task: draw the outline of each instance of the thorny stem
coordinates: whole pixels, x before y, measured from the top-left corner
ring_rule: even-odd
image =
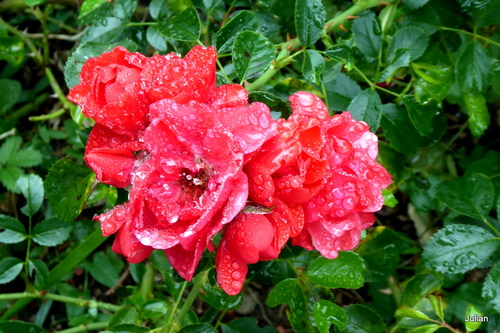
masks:
[[[0,294],[0,300],[24,299],[28,298],[36,298],[46,300],[51,300],[58,301],[66,303],[74,304],[78,306],[85,307],[97,308],[114,312],[118,311],[122,307],[104,302],[100,302],[93,300],[86,300],[72,297],[49,293],[44,294],[37,292],[24,292],[22,293],[12,293]]]
[[[40,64],[44,62],[42,56],[29,38],[28,38],[21,32],[6,22],[0,17],[0,25],[3,25],[7,30],[9,32],[22,40],[28,47],[33,54],[33,58],[34,57],[36,62]]]
[[[355,66],[352,68],[362,77],[365,82],[369,84],[371,88],[374,88],[392,95],[400,99],[401,95],[387,89],[380,87],[371,81],[366,77],[364,73]]]

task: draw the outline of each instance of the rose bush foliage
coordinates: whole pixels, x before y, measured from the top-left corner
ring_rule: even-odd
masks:
[[[117,234],[112,250],[123,255],[132,263],[142,262],[155,248],[164,250],[170,262],[182,277],[191,280],[205,249],[213,249],[212,238],[219,233],[223,232],[216,256],[217,281],[228,294],[238,294],[244,284],[248,264],[277,258],[288,240],[309,250],[316,249],[325,257],[333,259],[342,251],[353,249],[359,242],[360,232],[374,223],[373,213],[383,206],[381,190],[390,184],[391,178],[384,168],[375,161],[377,154],[377,138],[364,122],[355,121],[348,112],[330,117],[324,103],[312,93],[298,92],[290,97],[293,114],[287,119],[274,120],[267,105],[259,102],[249,103],[247,91],[239,84],[216,86],[216,54],[213,48],[195,46],[183,59],[173,53],[149,58],[119,47],[85,63],[81,75],[81,83],[71,89],[69,98],[80,106],[85,115],[95,120],[96,124],[89,137],[84,160],[95,172],[100,182],[129,189],[129,201],[94,218],[101,223],[103,235]]]

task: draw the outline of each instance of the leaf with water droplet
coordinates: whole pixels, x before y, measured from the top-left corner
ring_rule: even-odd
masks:
[[[325,22],[325,17],[326,15],[325,8],[321,0],[297,0],[295,10],[295,24],[298,37],[303,46],[308,46],[316,42],[321,36]]]
[[[67,157],[58,161],[50,168],[44,183],[47,199],[58,216],[65,221],[70,221],[79,215],[88,196],[92,185],[95,179],[95,174],[86,166],[77,164]]]
[[[456,224],[447,226],[437,232],[425,246],[423,256],[424,264],[429,268],[444,273],[462,273],[470,270],[474,268],[489,257],[500,245],[500,240],[483,228],[471,225],[460,225]]]
[[[255,14],[251,12],[247,11],[241,11],[237,14],[218,31],[215,38],[215,43],[217,50],[219,54],[225,53],[231,51],[235,39],[240,32],[247,31],[254,31],[258,30],[260,25],[258,20]]]
[[[344,310],[337,305],[329,301],[325,300],[319,300],[314,304],[313,313],[314,317],[318,330],[322,333],[326,333],[330,332],[330,325],[332,324],[336,326],[340,331],[344,330],[347,324],[347,317]]]
[[[404,317],[416,319],[421,320],[429,321],[430,319],[427,315],[420,311],[411,308],[406,306],[403,306],[396,311],[395,316],[398,317]]]
[[[488,177],[483,174],[476,173],[468,176],[453,179],[453,180],[441,183],[437,188],[437,195],[439,199],[449,207],[461,214],[469,216],[477,219],[484,220],[489,214],[491,207],[492,209],[495,192],[492,184]]]
[[[381,100],[378,94],[374,89],[369,88],[360,92],[351,102],[347,109],[352,114],[353,118],[359,121],[365,121],[369,125],[372,132],[376,132],[379,126],[382,114],[382,105]]]
[[[293,278],[289,279],[286,279],[277,284],[273,289],[269,295],[266,300],[266,306],[270,307],[274,307],[280,304],[285,304],[289,302],[291,296],[290,291],[297,285],[297,280]]]
[[[368,307],[363,305],[351,305],[344,308],[348,318],[347,328],[342,333],[383,333],[388,331],[384,322],[381,318],[375,311]]]
[[[177,40],[191,42],[195,42],[199,39],[201,32],[201,25],[199,17],[197,12],[194,7],[190,7],[185,10],[179,15],[169,19],[164,22],[160,23],[158,29],[160,33],[170,38]]]
[[[365,279],[369,282],[383,281],[395,272],[397,263],[399,258],[399,250],[403,244],[404,240],[400,234],[390,229],[383,227],[377,227],[366,237],[358,247],[356,251],[365,261],[367,268],[365,272]]]
[[[67,223],[56,218],[52,218],[43,221],[39,223],[33,228],[32,233],[33,240],[37,243],[44,246],[55,246],[61,244],[68,239],[69,235],[73,228],[73,224]]]
[[[443,283],[443,279],[434,274],[430,273],[426,273],[422,274],[419,274],[414,277],[407,283],[405,288],[402,293],[401,298],[400,305],[404,305],[410,307],[415,307],[418,302],[428,294],[438,289]]]
[[[244,31],[239,34],[234,41],[232,52],[234,70],[241,82],[259,75],[263,73],[271,64],[275,57],[275,52],[274,45],[266,37],[261,34],[250,31]]]
[[[491,270],[486,278],[482,291],[482,295],[486,301],[488,305],[496,311],[500,311],[500,265],[498,262]]]
[[[236,295],[232,296],[224,292],[221,288],[217,286],[213,286],[206,282],[203,286],[204,293],[199,294],[202,299],[209,304],[217,309],[222,310],[233,310],[239,307],[243,300],[243,295],[240,293]]]
[[[309,278],[312,281],[320,285],[331,288],[348,288],[357,289],[363,286],[364,282],[363,270],[365,269],[365,264],[363,259],[357,253],[340,251],[338,257],[332,260],[322,257],[317,258],[309,267],[305,273]]]

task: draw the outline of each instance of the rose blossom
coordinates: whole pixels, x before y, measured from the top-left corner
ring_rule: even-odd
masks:
[[[249,179],[249,197],[256,206],[260,205],[273,211],[264,215],[257,213],[241,213],[226,228],[217,252],[216,262],[218,283],[229,294],[238,294],[248,271],[247,264],[277,258],[288,239],[292,238],[293,243],[311,250],[315,248],[328,258],[336,258],[338,250],[351,250],[359,242],[360,232],[373,224],[374,216],[370,213],[379,210],[383,203],[381,189],[389,185],[391,176],[374,160],[377,154],[377,139],[365,123],[353,120],[348,111],[330,118],[325,105],[318,97],[306,92],[299,92],[290,97],[293,114],[286,120],[278,119],[278,134],[266,142],[244,167]]]
[[[248,104],[246,91],[238,84],[215,87],[215,62],[217,56],[213,48],[194,47],[183,59],[173,54],[149,58],[118,48],[86,63],[81,74],[82,83],[71,89],[70,98],[81,105],[83,113],[97,121],[89,137],[84,160],[96,173],[99,181],[120,187],[130,186],[129,202],[96,217],[105,236],[118,233],[112,249],[126,257],[131,262],[136,263],[145,259],[153,249],[165,249],[171,263],[184,278],[191,279],[201,255],[212,237],[239,212],[244,208],[248,194],[247,178],[242,169],[244,161],[275,133],[276,126],[267,107],[261,103]],[[126,75],[133,80],[123,80]],[[120,111],[124,118],[117,115]]]

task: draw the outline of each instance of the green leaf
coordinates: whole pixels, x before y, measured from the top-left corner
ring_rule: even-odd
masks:
[[[354,55],[352,50],[348,45],[337,44],[332,47],[328,48],[324,53],[329,57],[345,65],[347,71],[351,71],[355,66],[355,62]]]
[[[82,43],[91,42],[107,44],[113,43],[118,36],[125,30],[126,26],[124,21],[120,19],[113,17],[107,17],[98,21],[88,29],[82,37],[81,40]]]
[[[348,252],[340,251],[338,257],[332,260],[322,257],[317,258],[308,268],[305,273],[309,278],[312,281],[320,285],[331,288],[348,288],[357,289],[363,286],[365,281],[363,275],[363,271],[365,268],[364,260],[357,254],[353,252]]]
[[[406,48],[397,49],[390,63],[384,70],[381,74],[378,80],[379,83],[385,81],[394,75],[394,74],[399,68],[408,66],[410,59],[410,50]]]
[[[19,149],[22,143],[22,138],[18,136],[15,136],[7,138],[0,148],[0,165],[5,164],[9,163],[8,162],[15,154]]]
[[[243,82],[254,77],[262,74],[271,64],[275,58],[275,54],[274,45],[265,37],[262,34],[249,31],[245,31],[238,34],[233,45],[232,54],[234,70],[241,82]]]
[[[432,292],[438,289],[443,283],[443,279],[433,274],[427,273],[419,274],[413,277],[406,285],[401,296],[400,304],[409,307],[415,307],[419,301],[423,299],[427,295]]]
[[[315,43],[321,36],[325,22],[326,10],[321,0],[296,0],[295,5],[295,24],[298,37],[301,43],[305,47]]]
[[[166,52],[168,48],[167,42],[167,38],[160,33],[157,26],[153,25],[147,28],[146,35],[147,40],[152,47],[161,52]]]
[[[43,156],[40,151],[29,148],[23,149],[17,151],[14,155],[10,157],[8,163],[10,166],[21,167],[29,167],[36,166],[42,163]]]
[[[415,90],[415,96],[419,102],[423,103],[432,98],[439,102],[446,97],[454,81],[453,78],[453,73],[451,67],[446,67],[423,63],[412,63],[411,66],[416,75],[417,79]]]
[[[191,42],[198,42],[201,32],[201,23],[197,12],[194,7],[190,7],[185,10],[179,15],[169,19],[164,22],[161,22],[158,29],[160,33],[170,38],[177,40]]]
[[[110,288],[114,286],[120,277],[120,273],[125,265],[119,255],[113,252],[109,251],[107,253],[101,252],[96,253],[93,257],[93,262],[86,262],[81,264],[82,267],[88,270],[95,279],[104,285]]]
[[[9,191],[16,193],[20,193],[19,189],[16,185],[17,180],[24,175],[24,173],[22,169],[12,166],[8,165],[4,167],[0,167],[0,180],[2,183],[7,189]]]
[[[344,111],[347,109],[353,98],[357,96],[361,91],[361,89],[357,83],[344,73],[339,73],[333,80],[328,82],[324,84],[327,95],[328,106],[331,110],[338,111]]]
[[[203,323],[199,324],[194,324],[183,327],[178,333],[214,333],[216,332],[214,328],[208,323]]]
[[[382,43],[380,26],[375,14],[370,12],[369,14],[355,19],[352,26],[352,30],[355,38],[357,48],[366,56],[369,57],[374,58],[378,57],[379,53]]]
[[[408,7],[410,10],[414,10],[419,8],[425,5],[429,0],[405,0],[404,3],[404,5]]]
[[[14,280],[18,276],[21,271],[23,267],[23,263],[20,259],[13,257],[3,259],[0,263],[0,284],[5,284]]]
[[[430,321],[430,319],[427,315],[420,311],[404,306],[403,306],[396,311],[395,316],[398,317],[404,317],[411,318],[419,320]]]
[[[394,274],[399,258],[399,249],[402,245],[402,238],[393,230],[383,227],[377,227],[366,237],[355,251],[364,259],[367,268],[365,276],[367,282],[383,281],[387,279],[390,275]]]
[[[401,106],[390,103],[382,106],[383,115],[381,121],[381,125],[387,138],[393,147],[400,152],[407,154],[414,153],[418,148],[427,146],[438,141],[447,127],[446,118],[443,118],[443,114],[435,116],[432,123],[432,132],[430,136],[426,137],[421,135],[415,128],[408,115],[408,111]]]
[[[471,225],[458,225],[456,224],[447,226],[436,233],[427,244],[422,257],[426,266],[431,269],[444,273],[463,273],[476,267],[490,256],[500,245],[500,240],[483,228]]]
[[[225,53],[231,51],[236,37],[238,34],[244,31],[257,31],[260,25],[258,20],[255,14],[251,12],[247,11],[241,11],[237,14],[218,31],[216,35],[215,42],[216,47],[219,54]]]
[[[141,317],[150,318],[154,318],[158,319],[159,318],[164,317],[168,314],[169,310],[169,308],[166,302],[162,300],[158,299],[153,299],[155,300],[150,300],[142,304],[140,308]]]
[[[290,296],[289,304],[290,312],[288,314],[288,318],[291,325],[295,332],[313,332],[313,328],[310,320],[311,316],[310,309],[312,308],[312,304],[308,304],[306,299],[306,295],[300,285],[301,284],[296,284],[293,289],[289,290]]]
[[[243,301],[243,296],[241,293],[237,295],[231,296],[225,293],[220,287],[212,286],[207,283],[203,285],[203,289],[204,293],[200,293],[199,295],[204,301],[217,309],[221,310],[225,309],[229,310],[233,310],[239,307]]]
[[[259,91],[253,91],[249,93],[249,97],[252,101],[261,102],[265,104],[269,107],[271,111],[280,112],[282,113],[282,117],[290,115],[292,111],[290,107],[284,100],[277,96],[269,92]]]
[[[476,316],[482,317],[483,315],[481,311],[475,306],[473,304],[469,304],[469,305],[466,311],[466,318],[470,319],[465,321],[466,332],[473,332],[480,328],[482,321],[470,320],[476,318]]]
[[[21,208],[21,212],[30,217],[37,213],[40,208],[42,204],[44,195],[43,182],[40,176],[33,174],[23,176],[16,181],[16,186],[19,188],[26,199],[27,202],[25,206]]]
[[[344,308],[348,318],[347,328],[342,333],[383,333],[387,332],[386,325],[377,313],[368,307],[363,305],[351,305]]]
[[[138,2],[138,0],[116,0],[114,3],[113,16],[114,16],[123,20],[130,20],[130,19],[136,10]]]
[[[24,240],[28,237],[27,232],[23,224],[18,220],[12,217],[5,215],[0,215],[0,243],[11,244],[19,243]]]
[[[359,121],[365,121],[369,125],[372,132],[376,132],[379,126],[382,113],[382,106],[380,98],[377,92],[373,89],[368,88],[362,91],[355,97],[347,108],[347,110],[351,112],[353,118]]]
[[[325,300],[319,300],[314,304],[313,313],[314,317],[318,330],[322,333],[328,333],[331,331],[329,329],[331,324],[334,324],[341,332],[345,329],[347,325],[347,317],[345,311],[337,305],[329,301]]]
[[[500,0],[489,0],[485,1],[468,1],[469,4],[480,4],[487,3],[483,6],[477,6],[479,7],[466,11],[471,13],[474,21],[478,27],[483,27],[491,25],[500,24],[500,19],[498,15],[496,15],[500,10]]]
[[[136,308],[132,306],[124,306],[117,311],[116,311],[109,321],[108,327],[107,328],[108,330],[112,330],[119,325],[124,324],[136,324],[139,318],[139,316],[138,312]]]
[[[427,47],[429,41],[429,37],[423,29],[413,26],[404,27],[397,31],[394,35],[389,46],[388,53],[394,58],[396,54],[398,49],[408,49],[410,53],[410,57],[409,61],[413,61],[419,58],[425,51]]]
[[[112,3],[106,0],[85,0],[82,4],[80,8],[78,19],[78,24],[82,25],[86,25],[94,22],[98,20],[106,17],[110,15],[112,11],[112,7],[113,7]]]
[[[378,145],[379,151],[378,155],[377,160],[380,164],[384,166],[388,172],[392,177],[393,184],[389,187],[399,187],[404,178],[405,174],[405,163],[401,155],[392,147],[386,142],[380,141]]]
[[[55,246],[61,244],[68,239],[69,235],[73,228],[73,224],[67,223],[56,218],[52,218],[43,221],[39,223],[33,228],[32,235],[34,241],[39,244],[45,246]]]
[[[270,307],[274,307],[280,304],[285,304],[289,302],[291,296],[290,292],[297,284],[297,280],[293,278],[289,279],[286,279],[278,283],[272,290],[266,300],[266,306]]]
[[[438,105],[435,100],[431,100],[423,104],[417,101],[415,97],[405,95],[402,99],[404,104],[407,108],[409,116],[413,124],[419,133],[424,136],[428,136],[431,134],[433,127],[433,120],[438,110]]]
[[[489,86],[491,78],[492,68],[492,62],[485,47],[479,41],[473,41],[465,48],[457,61],[456,68],[456,79],[462,91],[469,91],[482,92]]]
[[[306,50],[304,54],[304,61],[302,71],[305,78],[309,81],[315,84],[320,84],[323,71],[325,70],[325,60],[318,51],[312,50]]]
[[[33,277],[33,272],[36,271],[35,285],[36,285],[39,290],[45,289],[48,277],[49,270],[47,266],[42,260],[36,259],[30,259],[28,262],[29,273],[30,277]]]
[[[491,182],[485,175],[479,173],[457,178],[440,184],[437,189],[437,195],[440,200],[449,207],[461,214],[482,220],[488,216],[492,207],[495,193],[494,188]]]
[[[27,333],[47,333],[47,331],[41,327],[35,324],[31,323],[27,323],[19,321],[0,321],[0,330],[1,332],[10,333],[22,332]]]
[[[466,108],[469,115],[470,128],[472,133],[475,137],[481,137],[490,124],[490,115],[488,109],[486,105],[486,101],[483,95],[479,93],[473,92],[467,92],[463,94]]]
[[[436,331],[441,328],[441,325],[435,324],[429,324],[431,325],[426,325],[419,327],[416,328],[409,331],[407,332],[410,333],[432,333]]]
[[[443,322],[445,321],[444,316],[444,312],[445,306],[444,301],[442,297],[433,295],[429,295],[428,298],[431,303],[434,310],[438,316],[441,320]]]
[[[386,189],[383,189],[382,191],[382,195],[384,199],[384,205],[390,207],[394,207],[398,204],[398,200],[397,200],[392,192]]]
[[[0,91],[2,91],[2,94],[0,94],[0,114],[10,109],[18,100],[22,91],[22,87],[19,81],[8,79],[0,79]]]
[[[500,286],[500,265],[498,262],[491,270],[485,280],[482,290],[482,295],[486,301],[489,307],[496,311],[500,311],[500,292],[499,294]]]
[[[250,318],[246,317],[244,318],[240,318],[233,320],[230,322],[221,326],[222,330],[222,333],[279,333],[275,328],[269,326],[261,328],[257,325],[257,318]]]
[[[92,185],[95,179],[95,175],[90,169],[83,165],[75,164],[68,156],[56,162],[49,170],[45,182],[46,197],[58,216],[65,221],[70,221],[79,215],[88,196]]]
[[[12,66],[18,66],[22,63],[25,58],[25,53],[24,42],[20,38],[16,37],[0,37],[0,60],[5,60]]]

